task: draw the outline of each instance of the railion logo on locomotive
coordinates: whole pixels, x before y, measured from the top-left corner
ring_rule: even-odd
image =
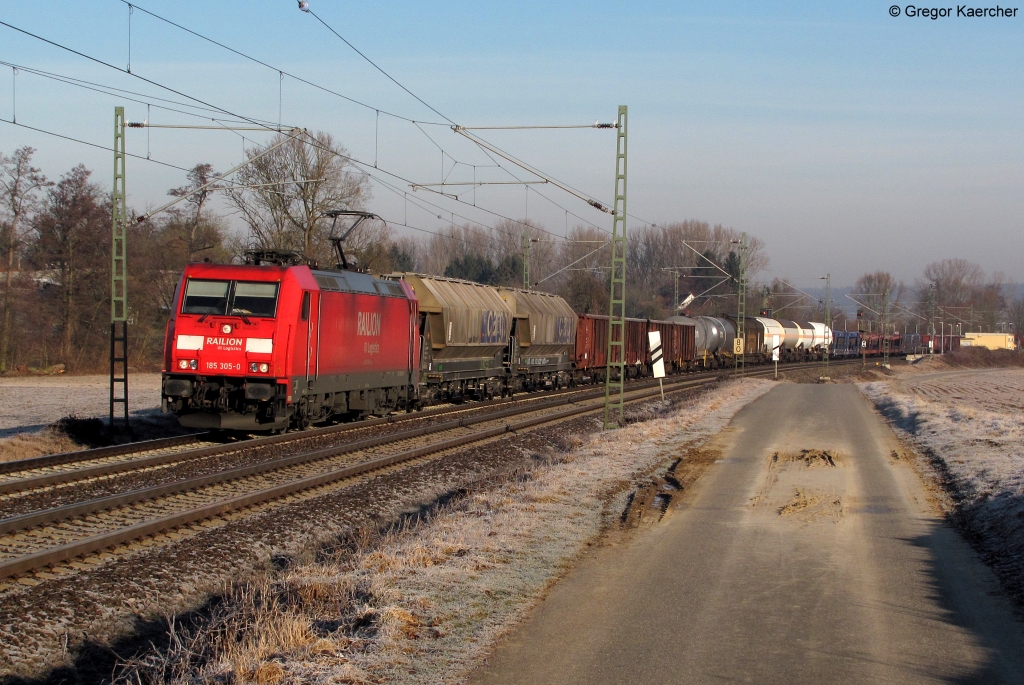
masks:
[[[379,336],[381,332],[382,318],[381,314],[376,312],[358,312],[357,319],[357,336]]]
[[[231,347],[236,347],[240,348],[244,342],[244,338],[226,337],[207,337],[205,344],[210,346]]]
[[[568,317],[557,317],[555,323],[555,343],[566,344],[572,342],[573,324],[573,320]]]
[[[480,343],[505,343],[508,336],[508,322],[504,312],[482,311],[481,320]]]

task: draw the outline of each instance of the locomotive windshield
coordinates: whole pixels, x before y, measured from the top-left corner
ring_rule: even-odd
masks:
[[[189,279],[183,300],[182,313],[187,314],[271,317],[275,317],[279,283],[205,280]]]

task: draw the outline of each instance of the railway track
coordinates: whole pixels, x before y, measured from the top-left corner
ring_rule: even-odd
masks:
[[[498,401],[473,413],[444,421],[435,420],[460,410],[431,410],[435,421],[370,436],[219,471],[11,516],[0,520],[0,579],[9,579],[67,562],[140,540],[167,533],[172,541],[177,529],[389,467],[436,456],[453,449],[498,438],[506,434],[603,410],[603,390],[541,396],[534,401]],[[715,383],[717,377],[686,377],[674,380],[665,388],[666,394],[682,392]],[[161,460],[182,460],[176,454],[216,452],[223,444],[143,457],[150,469]],[[660,393],[655,384],[642,384],[629,390],[626,400],[631,403],[654,398]],[[363,422],[295,435],[299,439],[347,432],[368,426]],[[284,443],[286,435],[240,442],[239,445]],[[402,423],[423,418],[423,413],[389,422],[382,418],[375,423]],[[20,479],[69,478],[68,471]],[[105,466],[92,463],[76,471],[98,472]],[[748,377],[771,375],[772,369],[747,371]],[[106,466],[127,469],[123,460]]]
[[[323,441],[371,431],[389,431],[399,424],[438,421],[449,415],[473,415],[506,405],[527,408],[533,403],[545,402],[555,397],[585,397],[602,395],[601,387],[584,387],[514,398],[440,407],[410,414],[388,416],[276,436],[256,437],[227,443],[212,441],[205,433],[40,457],[10,462],[0,463],[0,516],[5,517],[11,513],[4,506],[11,497],[73,483],[154,469],[167,468],[173,465],[271,446]],[[631,388],[651,387],[656,382],[647,379],[630,383]],[[687,379],[715,376],[717,371],[676,378]]]

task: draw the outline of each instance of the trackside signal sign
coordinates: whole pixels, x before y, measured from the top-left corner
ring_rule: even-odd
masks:
[[[663,350],[659,331],[652,331],[648,333],[654,378],[665,378],[665,369],[663,357]]]

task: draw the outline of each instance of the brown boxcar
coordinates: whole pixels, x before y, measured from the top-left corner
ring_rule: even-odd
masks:
[[[695,356],[695,325],[678,322],[650,320],[649,325],[649,331],[660,331],[666,372],[670,373],[688,370],[694,362]],[[648,350],[647,363],[651,363],[650,353]]]
[[[588,372],[598,369],[603,369],[606,363],[606,359],[608,339],[608,317],[585,314],[579,314],[578,319],[574,355],[574,360],[577,370]]]
[[[656,330],[661,333],[663,350],[667,373],[688,369],[693,363],[695,354],[694,325],[675,322],[628,318],[625,323],[625,338],[624,361],[628,378],[651,374],[651,356],[647,332]],[[608,330],[608,317],[603,315],[579,314],[574,361],[581,375],[603,378],[603,370],[607,362]]]

